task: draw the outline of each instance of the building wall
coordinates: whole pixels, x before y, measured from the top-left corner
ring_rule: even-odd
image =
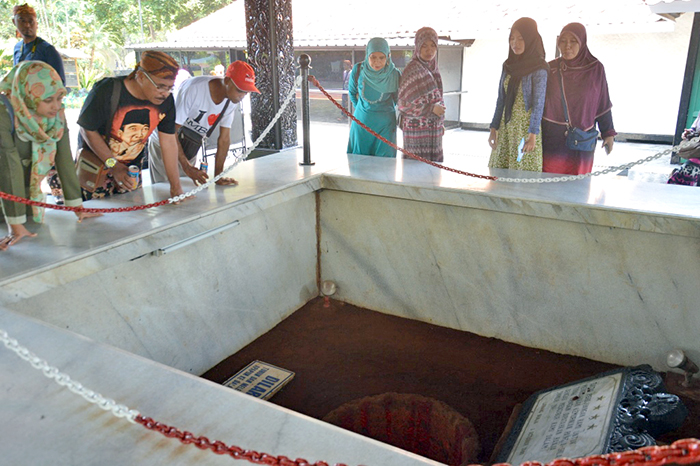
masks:
[[[613,108],[615,127],[618,132],[669,135],[674,133],[678,113],[693,18],[693,13],[685,13],[677,19],[672,32],[608,34],[589,34],[588,41],[589,49],[605,66]],[[464,56],[463,90],[467,91],[462,100],[460,120],[467,123],[489,124],[494,111],[502,62],[507,58],[507,37],[477,39],[472,46],[465,49]],[[556,32],[550,33],[543,34],[548,61],[555,57]]]

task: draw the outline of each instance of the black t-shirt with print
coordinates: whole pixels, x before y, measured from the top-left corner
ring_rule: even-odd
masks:
[[[112,121],[108,121],[112,115],[111,101],[114,82],[125,78],[105,78],[95,84],[87,97],[79,115],[78,124],[83,128],[90,131],[96,131],[104,137],[112,152],[112,156],[123,162],[140,166],[146,144],[149,136],[157,127],[160,132],[174,135],[175,129],[175,104],[172,94],[160,105],[156,105],[148,101],[135,98],[122,83],[118,105]],[[85,143],[79,137],[79,148]]]

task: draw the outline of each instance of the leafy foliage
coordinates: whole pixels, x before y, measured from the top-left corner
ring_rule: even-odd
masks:
[[[87,64],[79,64],[80,73],[79,74],[79,85],[81,89],[91,89],[94,83],[100,79],[105,76],[105,71],[94,68],[96,67],[89,68]]]
[[[58,48],[80,49],[89,59],[79,67],[89,76],[84,79],[111,72],[115,67],[125,67],[126,46],[130,44],[165,40],[166,33],[174,31],[208,15],[234,1],[245,0],[189,0],[175,1],[153,0],[58,0],[51,2],[44,0],[0,0],[0,15],[8,20],[0,22],[0,32],[7,40],[2,46],[4,52],[0,57],[0,70],[7,71],[11,65],[11,49],[18,40],[11,20],[13,6],[26,2],[35,8],[39,25],[38,34]]]
[[[91,0],[97,20],[105,24],[107,29],[114,37],[116,42],[123,45],[132,42],[153,41],[163,38],[165,32],[173,31],[188,25],[229,4],[231,0],[213,0],[209,1],[193,0],[178,2],[168,2],[161,0],[140,0],[141,16],[139,16],[139,2],[132,0]],[[141,21],[143,25],[143,35],[141,31]]]

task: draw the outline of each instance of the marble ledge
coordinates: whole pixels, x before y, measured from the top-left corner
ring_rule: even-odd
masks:
[[[316,158],[314,166],[301,166],[302,149],[295,148],[240,164],[231,172],[241,183],[234,188],[211,187],[177,206],[165,206],[142,211],[111,214],[77,224],[72,214],[48,210],[46,223],[40,227],[38,237],[3,252],[0,270],[0,287],[28,276],[73,264],[76,273],[88,273],[105,260],[129,260],[161,247],[164,241],[177,241],[202,231],[202,227],[215,228],[234,217],[240,218],[321,189],[331,189],[532,216],[588,224],[697,238],[700,234],[700,198],[692,188],[600,177],[563,183],[521,184],[500,183],[456,174],[412,160],[394,159],[328,152]],[[86,206],[117,207],[145,204],[169,197],[168,184],[155,184],[133,193],[102,200],[87,202]],[[485,169],[457,163],[456,168],[487,175],[539,178],[552,177],[547,174]],[[193,188],[190,179],[183,179],[184,190]]]
[[[417,162],[363,157],[370,160],[354,159],[347,170],[342,169],[323,174],[322,189],[396,198],[515,214],[587,224],[696,238],[700,238],[700,197],[696,191],[687,187],[605,178],[591,178],[563,183],[506,183],[480,179],[448,172]],[[547,174],[518,172],[494,169],[481,174],[498,176],[539,178],[551,176]]]
[[[57,211],[47,211],[46,219],[37,237],[32,239],[31,250],[28,254],[2,254],[7,264],[0,269],[0,287],[31,277],[38,278],[43,274],[49,274],[52,287],[57,276],[51,272],[59,267],[68,272],[65,276],[72,280],[83,277],[116,263],[128,261],[158,249],[263,211],[277,205],[320,190],[321,181],[318,176],[284,183],[280,183],[263,188],[257,187],[236,188],[228,190],[212,187],[176,206],[164,206],[143,211],[109,214],[77,224],[73,217]],[[121,207],[150,203],[168,196],[168,185],[147,186],[141,191],[101,201],[99,206],[104,208]],[[85,206],[94,207],[98,201],[90,201]],[[9,252],[20,252],[19,247]]]
[[[156,420],[211,439],[270,454],[334,463],[398,466],[438,465],[438,463],[344,430],[135,355],[15,313],[0,307],[0,327],[30,351],[87,388]],[[0,447],[4,464],[43,464],[62,465],[89,464],[132,465],[137,464],[208,465],[231,464],[231,458],[183,444],[114,416],[55,383],[4,346],[0,344],[0,391],[8,402],[0,403],[0,417],[14,421],[0,423]]]

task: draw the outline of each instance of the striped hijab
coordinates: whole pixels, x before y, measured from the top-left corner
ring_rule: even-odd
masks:
[[[404,71],[401,78],[401,86],[399,98],[405,105],[437,91],[442,99],[443,86],[438,64],[437,54],[433,59],[428,62],[420,58],[420,51],[423,45],[429,41],[433,41],[437,47],[438,41],[438,36],[435,30],[429,27],[425,27],[418,30],[416,34],[413,58]]]

